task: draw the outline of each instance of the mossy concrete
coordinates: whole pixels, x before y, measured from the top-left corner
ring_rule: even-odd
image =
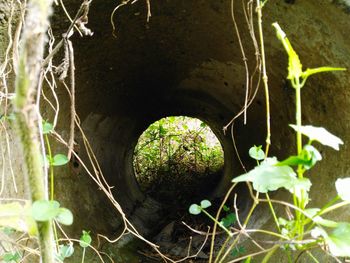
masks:
[[[110,14],[116,5],[115,1],[94,0],[90,9],[89,26],[94,32],[93,37],[81,38],[77,35],[73,36],[75,52],[77,85],[77,110],[85,130],[108,182],[114,186],[113,192],[125,211],[141,232],[151,236],[161,228],[162,204],[151,200],[140,191],[133,175],[132,164],[132,153],[138,137],[147,126],[159,118],[170,115],[187,115],[200,118],[208,122],[223,144],[225,152],[225,172],[218,187],[208,194],[211,199],[222,195],[229,188],[231,178],[243,172],[234,151],[230,134],[223,134],[222,127],[244,106],[245,86],[245,73],[241,54],[230,14],[230,1],[217,0],[175,1],[151,1],[152,15],[150,22],[146,23],[146,6],[144,1],[122,7],[114,18],[117,28],[117,38],[113,37],[110,22]],[[305,67],[338,66],[349,68],[350,54],[350,18],[346,1],[286,1],[268,1],[264,11],[264,29],[271,102],[272,144],[270,153],[282,159],[294,152],[294,136],[288,124],[294,122],[294,92],[286,83],[287,57],[270,24],[277,20],[287,34]],[[315,167],[310,175],[313,184],[311,207],[319,207],[335,195],[334,183],[336,178],[349,176],[350,136],[348,132],[350,123],[350,75],[346,72],[313,75],[302,92],[303,123],[322,126],[343,139],[344,143],[339,152],[320,146],[324,160]],[[120,223],[117,211],[111,209],[109,202],[84,172],[72,164],[57,175],[57,198],[74,211],[76,223],[68,230],[77,235],[83,229],[91,229],[93,233],[102,232],[112,237],[118,230]],[[265,118],[264,93],[261,87],[257,96],[247,113],[247,125],[241,117],[235,122],[234,132],[238,150],[247,168],[254,166],[246,151],[253,145],[264,144],[266,130]],[[243,17],[240,1],[236,1],[235,10],[250,69],[254,68],[254,50]],[[57,91],[61,99],[61,129],[67,138],[69,124],[64,124],[69,112],[69,101],[63,88]],[[58,9],[52,21],[58,39],[70,23]],[[270,213],[263,207],[253,217],[251,227],[270,225]],[[350,220],[349,208],[333,215],[338,220]],[[240,193],[243,212],[249,196],[243,187]],[[66,1],[67,8],[72,13],[79,8],[77,1]],[[78,139],[81,156],[87,161],[82,142]],[[280,191],[279,197],[288,196],[286,192]],[[50,110],[46,109],[49,117]]]

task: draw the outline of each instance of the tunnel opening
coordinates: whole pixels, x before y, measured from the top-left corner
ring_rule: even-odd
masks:
[[[221,143],[209,126],[209,125],[199,119],[185,116],[170,116],[161,119],[151,124],[142,134],[139,138],[134,151],[133,165],[135,176],[141,191],[167,206],[176,207],[187,207],[196,200],[206,198],[217,185],[223,175],[224,165],[224,152]]]

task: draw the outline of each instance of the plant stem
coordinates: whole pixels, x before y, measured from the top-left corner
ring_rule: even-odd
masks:
[[[272,255],[274,254],[279,247],[279,245],[274,245],[272,249],[267,253],[262,262],[263,263],[267,263]]]
[[[270,199],[268,193],[266,193],[266,197],[268,201],[268,204],[270,208],[272,214],[277,227],[278,231],[281,232],[280,225],[279,225],[277,217],[272,204]]]
[[[262,78],[264,86],[266,103],[266,118],[267,132],[266,143],[265,156],[268,156],[269,146],[271,145],[271,141],[270,120],[270,111],[269,94],[268,81],[268,77],[266,71],[266,65],[265,54],[264,41],[262,25],[262,9],[261,0],[256,0],[257,7],[256,9],[258,17],[258,26],[260,42],[261,61],[262,65]]]
[[[19,62],[18,71],[16,78],[16,97],[14,101],[14,106],[19,136],[21,140],[25,164],[27,169],[26,173],[31,195],[31,201],[46,200],[46,191],[44,183],[44,173],[42,165],[37,123],[39,119],[38,113],[34,101],[34,94],[36,94],[43,55],[44,45],[48,22],[48,17],[51,11],[52,0],[32,0],[28,5],[21,41],[22,45]],[[37,222],[38,230],[38,240],[40,248],[42,262],[49,263],[54,263],[54,244],[52,228],[52,221],[46,221],[44,222]]]
[[[83,251],[82,259],[81,263],[84,263],[85,257],[86,248],[84,246]]]
[[[233,233],[224,226],[221,224],[212,216],[204,209],[200,210],[205,214],[212,220],[213,220],[213,222],[218,224],[220,228],[222,228],[231,238],[233,235]]]

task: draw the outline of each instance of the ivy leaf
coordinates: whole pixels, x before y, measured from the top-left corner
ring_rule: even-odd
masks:
[[[89,246],[91,244],[92,240],[92,239],[88,231],[84,231],[83,229],[82,233],[83,232],[82,236],[80,238],[80,243],[79,243],[81,247],[85,248]]]
[[[335,183],[336,189],[339,196],[342,200],[346,201],[350,201],[350,190],[349,192],[350,186],[350,177],[346,177],[348,178],[338,178]]]
[[[273,158],[268,158],[259,165],[252,170],[247,173],[237,177],[232,180],[232,182],[242,182],[249,181],[253,183],[253,188],[257,191],[261,193],[266,193],[269,191],[274,191],[282,187],[288,190],[292,189],[295,184],[296,180],[296,175],[292,168],[288,166],[275,166],[278,162],[274,156]]]
[[[59,208],[59,211],[56,217],[55,218],[58,222],[64,225],[71,225],[73,222],[73,215],[71,211],[69,209],[65,208]]]
[[[55,201],[42,200],[38,200],[33,203],[32,208],[32,215],[35,220],[43,222],[44,221],[48,221],[54,219],[59,213],[59,206],[60,206],[59,202]]]
[[[259,161],[265,159],[265,154],[263,150],[260,148],[262,148],[261,144],[260,146],[254,146],[249,149],[249,156],[254,159]]]
[[[189,208],[189,213],[195,215],[197,215],[201,213],[201,208],[202,210],[201,206],[200,206],[196,204],[192,204]]]
[[[211,202],[208,200],[203,200],[202,199],[201,204],[200,206],[204,209],[207,208],[211,206]]]
[[[69,160],[66,155],[60,154],[58,154],[53,157],[51,165],[52,164],[54,166],[61,166],[66,164],[70,161]]]
[[[53,126],[52,124],[48,122],[44,122],[42,126],[43,130],[43,134],[47,134],[51,132],[52,130],[53,132]]]
[[[300,132],[304,135],[308,137],[312,141],[314,140],[319,142],[324,145],[331,147],[336,150],[339,150],[339,145],[344,143],[341,139],[336,136],[332,134],[322,127],[315,127],[310,125],[297,127],[299,126],[295,125],[290,124],[290,128],[291,126],[295,131]]]

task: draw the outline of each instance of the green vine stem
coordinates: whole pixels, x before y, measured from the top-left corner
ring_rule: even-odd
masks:
[[[51,11],[52,0],[32,0],[28,2],[27,13],[22,35],[22,48],[20,55],[18,70],[18,74],[16,77],[16,97],[14,101],[14,106],[18,132],[21,141],[26,169],[26,179],[29,185],[31,194],[31,199],[33,202],[46,199],[46,190],[44,184],[44,171],[42,165],[38,132],[38,116],[37,109],[34,103],[34,96],[36,93],[43,54],[45,39],[48,23],[48,17]],[[54,241],[51,221],[37,222],[38,232],[38,240],[40,247],[42,262],[49,263],[54,263]]]

